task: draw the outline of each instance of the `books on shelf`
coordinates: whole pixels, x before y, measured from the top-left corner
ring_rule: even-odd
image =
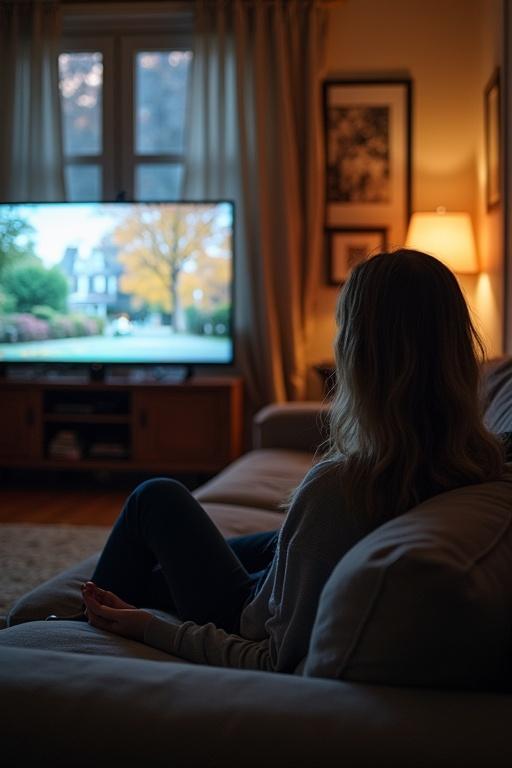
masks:
[[[85,447],[77,432],[73,430],[59,430],[48,443],[48,454],[50,458],[77,461],[84,458],[93,459],[124,459],[128,458],[128,447],[126,443],[122,441],[96,441]]]
[[[125,459],[128,455],[128,450],[126,444],[119,442],[96,442],[91,445],[88,452],[89,458],[106,459]]]
[[[72,430],[59,430],[52,438],[49,442],[48,447],[48,451],[49,457],[57,459],[74,460],[79,460],[83,458],[83,447],[76,432]]]

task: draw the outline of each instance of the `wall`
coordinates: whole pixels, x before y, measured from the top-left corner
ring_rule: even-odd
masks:
[[[503,350],[504,300],[503,205],[491,211],[486,211],[485,186],[484,123],[482,119],[479,124],[480,128],[479,141],[477,151],[478,182],[477,193],[477,229],[482,273],[477,277],[475,285],[472,306],[483,331],[489,354],[500,354]],[[502,59],[502,0],[481,0],[482,9],[481,34],[481,45],[477,87],[481,95],[495,68],[499,66],[503,74]]]
[[[499,0],[347,0],[331,10],[326,51],[325,77],[332,78],[348,76],[405,75],[413,79],[413,109],[412,210],[433,210],[440,204],[451,210],[467,210],[473,216],[483,267],[489,273],[478,278],[465,278],[461,283],[483,333],[491,354],[499,353],[502,342],[502,300],[501,283],[502,263],[500,214],[486,215],[484,203],[483,150],[483,87],[499,58]],[[332,357],[333,319],[337,290],[325,285],[325,277],[322,273],[317,308],[306,355],[310,364]],[[308,397],[319,396],[319,380],[315,372],[309,372]]]

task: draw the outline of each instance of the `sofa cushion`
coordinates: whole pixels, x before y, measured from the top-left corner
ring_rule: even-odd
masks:
[[[284,512],[278,512],[252,507],[243,507],[236,505],[216,503],[204,503],[204,508],[226,538],[263,531],[277,530],[281,525],[284,519]]]
[[[331,575],[322,593],[304,671],[306,675],[397,685],[438,687],[499,689],[510,684],[512,637],[512,477],[509,473],[504,480],[461,488],[432,498],[405,514],[385,524],[360,541],[340,562]]]
[[[91,577],[100,553],[96,553],[68,569],[59,573],[28,592],[16,601],[11,607],[7,617],[7,625],[11,626],[25,622],[45,619],[49,614],[66,615],[78,612],[82,603],[80,585]]]
[[[313,460],[313,454],[306,452],[280,449],[252,450],[234,462],[213,479],[202,486],[193,494],[202,503],[209,502],[259,508],[277,512],[282,510],[282,505],[310,468]]]
[[[0,647],[12,647],[71,652],[85,654],[134,658],[159,661],[173,661],[178,660],[171,655],[142,643],[94,628],[86,622],[66,621],[31,621],[4,629],[0,633]],[[164,616],[163,612],[158,612],[159,616]]]

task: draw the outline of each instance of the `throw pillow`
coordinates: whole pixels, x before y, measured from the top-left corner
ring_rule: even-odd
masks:
[[[512,474],[503,480],[461,488],[433,497],[409,512],[385,524],[360,541],[340,562],[331,575],[322,593],[304,671],[304,675],[404,686],[446,687],[468,689],[500,689],[509,687],[511,678],[512,600]]]

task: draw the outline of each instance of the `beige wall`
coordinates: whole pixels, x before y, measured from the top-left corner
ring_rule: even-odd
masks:
[[[492,354],[500,352],[502,341],[502,295],[501,290],[502,256],[499,214],[486,215],[484,203],[483,151],[483,88],[499,58],[499,9],[501,0],[347,0],[331,10],[326,53],[326,78],[354,76],[405,75],[413,79],[413,111],[412,210],[432,210],[440,204],[451,210],[467,210],[473,216],[484,274],[476,278],[465,278],[463,286]],[[308,347],[308,359],[311,364],[332,357],[333,317],[337,290],[326,286],[322,274],[317,310]],[[312,398],[319,394],[318,376],[310,372],[308,394]]]

